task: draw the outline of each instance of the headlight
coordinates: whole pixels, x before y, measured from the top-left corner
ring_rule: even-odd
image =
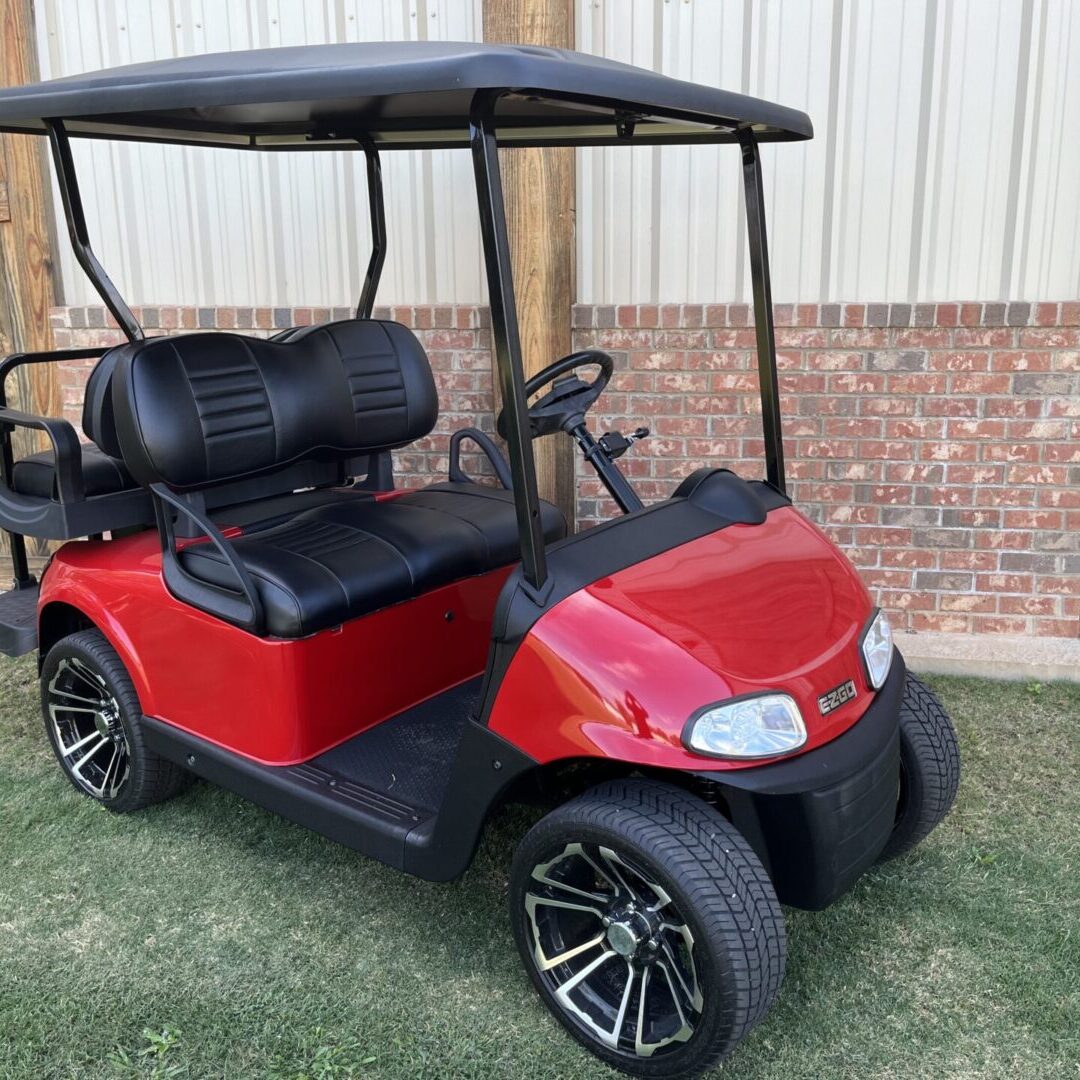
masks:
[[[764,758],[786,753],[798,748],[806,741],[806,730],[797,704],[789,695],[782,693],[763,693],[743,697],[702,709],[692,717],[684,732],[684,741],[688,748],[700,754],[728,758]]]
[[[862,637],[861,648],[869,683],[876,690],[883,686],[890,671],[894,650],[891,626],[884,612],[877,610]]]

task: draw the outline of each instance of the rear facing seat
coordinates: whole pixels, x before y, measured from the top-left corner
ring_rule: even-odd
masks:
[[[111,391],[119,450],[132,475],[142,484],[164,483],[174,491],[207,493],[221,483],[237,484],[299,462],[331,462],[403,446],[429,433],[437,419],[437,397],[430,367],[420,344],[406,328],[391,322],[349,320],[317,327],[280,344],[226,334],[198,334],[138,343],[119,350]],[[310,634],[459,579],[511,564],[519,557],[515,505],[509,491],[447,482],[382,501],[334,501],[294,514],[280,524],[232,539],[229,545],[253,581],[262,609],[262,632],[289,639]],[[209,542],[186,546],[176,558],[184,576],[229,596],[239,583],[224,554]],[[554,505],[542,505],[545,538],[552,540],[565,536],[566,523]],[[203,588],[197,605],[209,610]],[[214,613],[228,618],[228,603]]]

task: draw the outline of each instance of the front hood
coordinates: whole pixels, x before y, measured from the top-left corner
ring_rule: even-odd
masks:
[[[801,753],[829,740],[855,723],[874,695],[863,673],[858,637],[873,611],[871,601],[853,566],[819,530],[789,506],[773,510],[760,525],[731,525],[605,577],[566,598],[537,622],[515,656],[508,674],[533,687],[533,708],[550,714],[549,720],[534,719],[527,749],[542,761],[569,756],[568,741],[580,752],[685,768],[689,756],[696,768],[731,768],[760,762],[725,762],[688,754],[682,744],[682,731],[690,715],[701,707],[754,691],[781,689],[797,700],[809,734]],[[823,715],[817,698],[853,679],[857,697]],[[497,705],[490,720],[496,731],[504,720]]]
[[[686,544],[588,586],[586,592],[610,608],[644,624],[729,682],[734,693],[797,682],[832,666],[837,657],[856,658],[857,639],[871,611],[871,603],[857,573],[845,557],[814,526],[790,507],[773,511],[761,526],[735,525]]]

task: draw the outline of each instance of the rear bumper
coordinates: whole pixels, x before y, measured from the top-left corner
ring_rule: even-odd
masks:
[[[698,774],[702,780],[719,788],[733,821],[763,861],[782,903],[813,910],[823,909],[848,890],[877,857],[889,837],[895,817],[899,768],[898,720],[907,675],[903,659],[897,651],[887,681],[857,724],[829,743],[785,762],[719,775],[715,772]]]

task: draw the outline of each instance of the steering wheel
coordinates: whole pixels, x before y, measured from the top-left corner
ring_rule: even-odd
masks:
[[[528,408],[527,413],[532,437],[536,438],[563,430],[569,431],[584,421],[585,415],[599,397],[612,377],[614,365],[611,355],[596,349],[588,349],[573,353],[555,362],[528,380],[525,386],[526,399],[549,383],[554,383],[551,389]],[[600,371],[592,382],[584,382],[574,372],[585,366],[596,366]],[[507,421],[505,408],[499,412],[496,427],[501,437],[507,438]]]

